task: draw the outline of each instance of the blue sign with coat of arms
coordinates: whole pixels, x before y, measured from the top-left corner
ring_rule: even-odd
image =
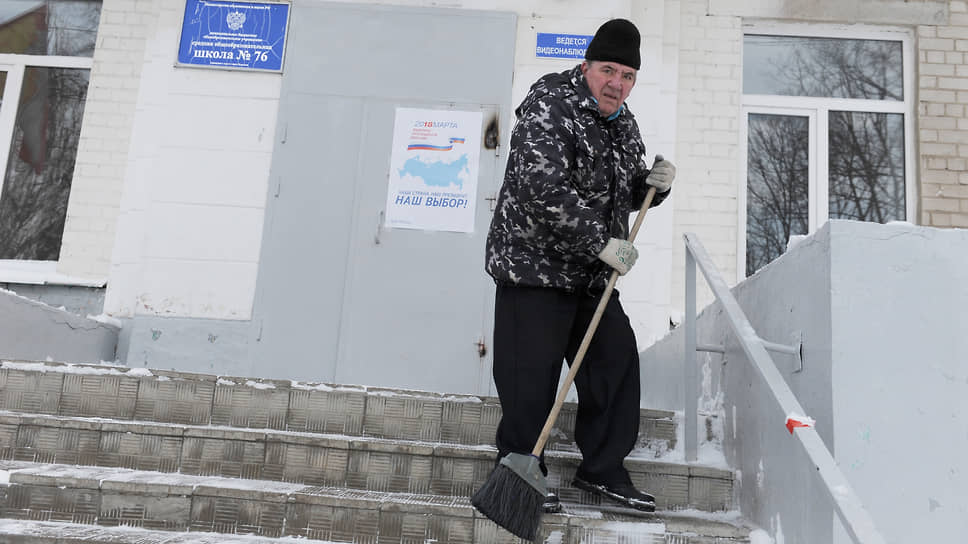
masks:
[[[178,64],[218,68],[231,68],[278,72],[282,70],[289,16],[290,4],[282,2],[242,2],[211,0],[187,0],[185,9],[178,55]]]

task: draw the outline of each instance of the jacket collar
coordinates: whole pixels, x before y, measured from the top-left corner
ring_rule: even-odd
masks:
[[[593,110],[601,116],[597,100],[592,94],[585,77],[581,70],[581,63],[571,70],[570,74],[570,80],[579,97],[579,107],[586,109]],[[616,119],[624,114],[626,110],[624,102],[620,107],[619,110],[606,118],[608,122]]]

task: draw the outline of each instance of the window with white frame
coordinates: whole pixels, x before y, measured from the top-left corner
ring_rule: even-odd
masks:
[[[744,30],[743,69],[743,96],[746,172],[744,232],[741,240],[739,265],[748,276],[784,252],[791,236],[811,233],[829,219],[849,219],[884,223],[908,218],[914,214],[914,189],[912,49],[909,32],[852,28],[842,30],[799,27],[748,26]]]
[[[80,0],[3,0],[0,4],[0,169],[0,262],[58,261],[65,222],[102,1]]]

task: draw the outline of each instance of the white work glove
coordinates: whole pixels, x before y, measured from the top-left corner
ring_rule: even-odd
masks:
[[[649,175],[647,176],[646,183],[656,188],[657,193],[664,193],[670,190],[676,174],[676,168],[672,162],[665,160],[660,156],[657,156]]]
[[[624,275],[630,270],[637,260],[638,252],[631,242],[616,238],[610,238],[605,248],[599,253],[598,258],[605,262],[619,273],[619,275]]]

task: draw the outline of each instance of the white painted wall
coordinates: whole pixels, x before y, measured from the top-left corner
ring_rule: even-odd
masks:
[[[804,370],[795,374],[791,356],[773,355],[774,361],[822,437],[889,543],[961,541],[968,532],[968,502],[965,498],[968,442],[968,372],[963,355],[968,349],[968,231],[935,229],[901,224],[883,225],[835,220],[732,290],[760,338],[790,344],[792,335],[802,335]],[[779,542],[849,542],[833,516],[825,490],[818,486],[806,459],[783,425],[786,414],[780,414],[750,366],[716,305],[706,308],[699,320],[699,343],[727,345],[726,355],[700,355],[701,374],[712,376],[699,406],[714,406],[724,420],[724,451],[731,466],[738,470],[739,496],[742,512],[765,528]],[[681,410],[682,336],[681,327],[642,354],[643,406]]]
[[[837,457],[841,467],[892,542],[963,542],[968,534],[968,352],[968,230],[946,230],[896,225],[882,226],[854,223],[832,225],[831,274],[833,429]]]
[[[174,67],[184,3],[180,2],[158,2],[157,24],[146,40],[144,63],[138,85],[138,97],[105,305],[105,313],[126,318],[138,315],[245,320],[251,317],[281,79],[279,74]]]

